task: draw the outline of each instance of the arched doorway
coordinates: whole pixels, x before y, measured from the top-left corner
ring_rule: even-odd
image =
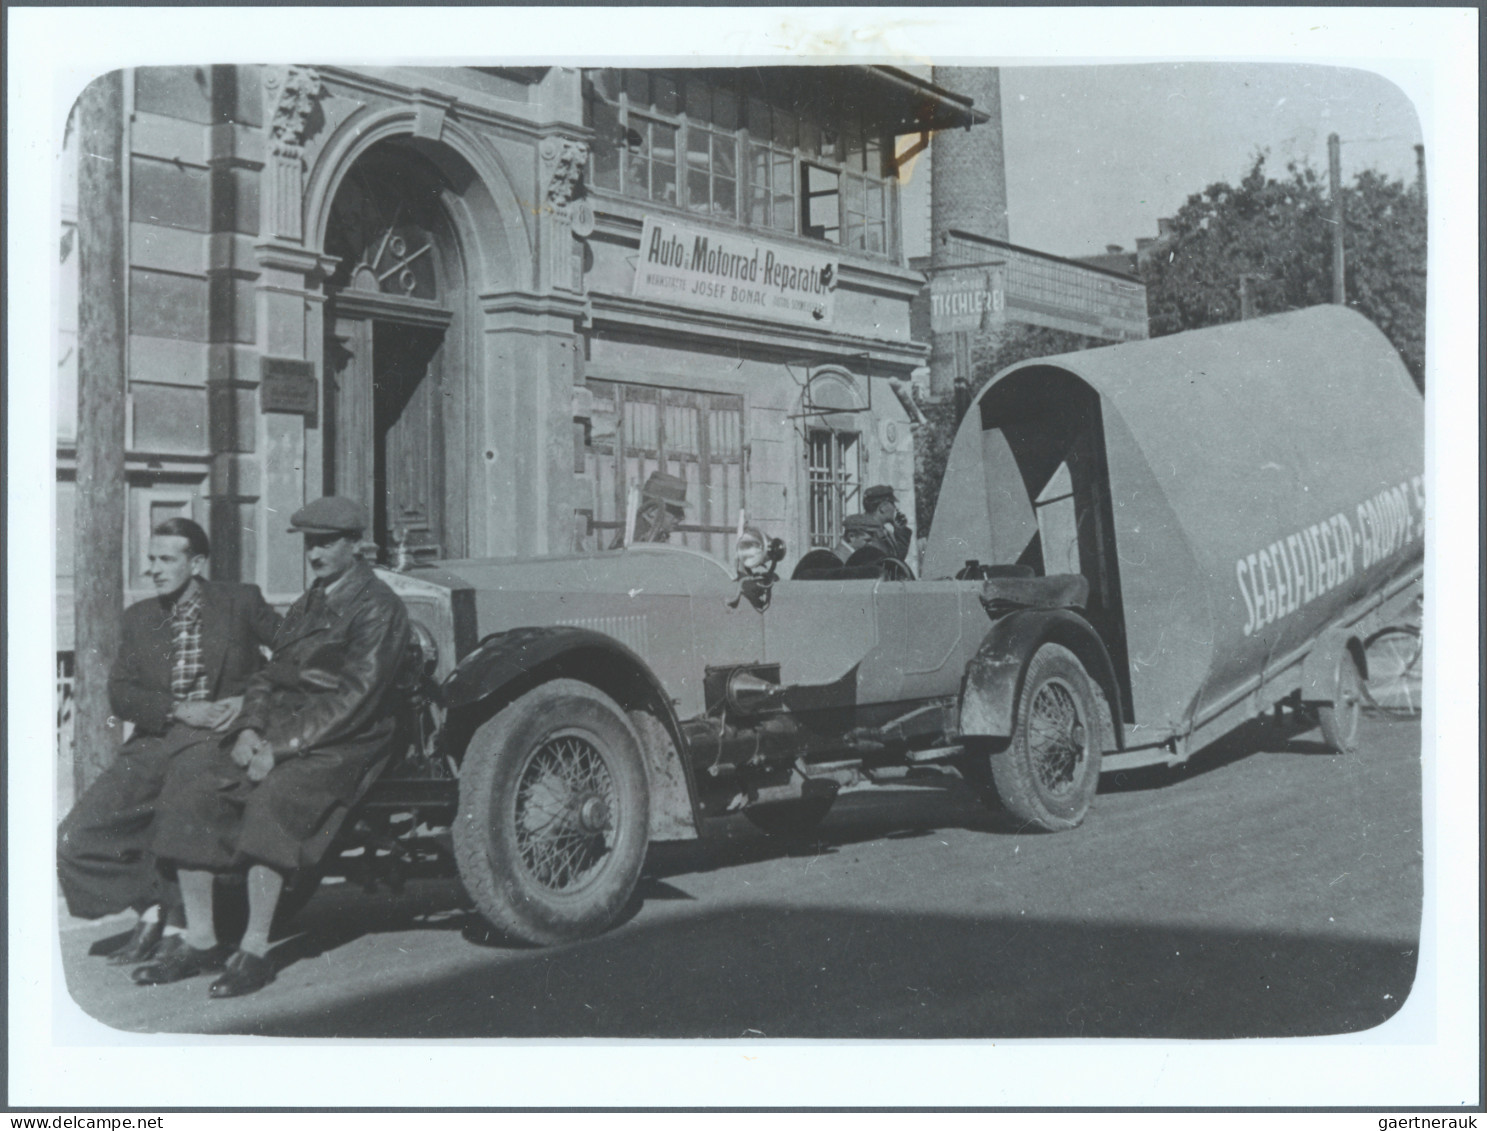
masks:
[[[327,491],[361,499],[374,517],[372,536],[391,558],[399,545],[416,559],[462,556],[467,545],[466,442],[463,421],[468,398],[467,271],[448,200],[455,191],[439,168],[416,150],[412,139],[392,139],[376,145],[353,163],[336,192],[326,229],[325,248],[339,263],[327,286],[325,358],[325,480]]]

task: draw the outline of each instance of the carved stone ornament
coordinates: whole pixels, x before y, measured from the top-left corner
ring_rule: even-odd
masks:
[[[317,101],[324,93],[324,86],[320,74],[313,68],[290,65],[270,72],[265,78],[265,86],[273,105],[270,129],[276,147],[300,147],[304,143],[309,119],[316,107]]]
[[[589,155],[588,143],[568,139],[546,138],[541,143],[539,151],[548,173],[546,195],[550,204],[557,208],[563,208],[581,194],[584,169]]]

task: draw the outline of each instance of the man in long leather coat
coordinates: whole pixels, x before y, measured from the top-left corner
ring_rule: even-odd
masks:
[[[274,659],[250,684],[230,742],[202,744],[177,761],[166,783],[154,846],[157,857],[176,868],[186,909],[187,929],[183,945],[133,975],[140,984],[171,982],[225,965],[225,973],[210,986],[213,998],[254,992],[273,978],[273,964],[267,956],[269,929],[287,873],[317,865],[352,805],[372,782],[399,740],[396,696],[391,694],[411,635],[403,603],[356,554],[367,522],[364,508],[352,500],[328,496],[304,507],[291,518],[291,532],[305,535],[307,563],[317,580],[289,611],[274,644]],[[227,958],[215,935],[212,916],[213,874],[246,866],[250,921],[236,952]]]
[[[177,517],[155,526],[148,544],[148,574],[157,596],[130,606],[122,617],[120,649],[108,677],[109,700],[115,716],[134,723],[134,732],[113,761],[77,801],[58,829],[57,864],[59,883],[71,914],[94,919],[132,908],[142,914],[128,942],[108,956],[113,965],[147,961],[166,932],[180,929],[180,893],[160,875],[150,851],[157,801],[174,756],[217,730],[225,733],[239,714],[248,679],[264,665],[260,647],[270,644],[281,621],[255,585],[205,579],[210,546],[206,533],[192,520]]]

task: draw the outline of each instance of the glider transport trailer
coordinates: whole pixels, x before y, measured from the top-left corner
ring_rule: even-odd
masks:
[[[393,868],[451,855],[476,906],[504,934],[541,945],[597,933],[612,924],[629,901],[650,841],[698,837],[712,818],[740,811],[770,834],[804,833],[823,818],[841,787],[900,782],[916,766],[957,772],[1025,823],[1055,831],[1083,821],[1103,771],[1179,762],[1240,724],[1284,702],[1315,713],[1331,748],[1355,749],[1370,636],[1408,617],[1421,592],[1425,514],[1422,399],[1388,340],[1360,314],[1329,305],[1185,334],[1024,362],[997,374],[968,408],[950,453],[918,580],[897,563],[798,570],[794,578],[727,568],[698,552],[660,544],[537,559],[459,560],[383,574],[408,604],[422,652],[409,716],[415,739],[363,798],[339,845]]]

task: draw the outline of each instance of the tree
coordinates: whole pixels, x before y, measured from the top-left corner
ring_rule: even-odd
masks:
[[[1249,275],[1257,314],[1276,313],[1331,302],[1331,203],[1321,178],[1308,166],[1289,165],[1284,181],[1265,176],[1265,155],[1259,154],[1238,186],[1218,182],[1191,196],[1173,220],[1172,232],[1140,267],[1147,290],[1150,332],[1153,337],[1240,320],[1240,276]],[[1423,390],[1426,258],[1426,202],[1419,191],[1369,169],[1342,190],[1347,304],[1372,320],[1398,350],[1414,380]],[[1039,327],[1011,324],[975,341],[971,395],[975,395],[995,373],[1022,360],[1108,345],[1105,341]],[[916,431],[916,527],[922,538],[930,528],[948,455],[959,422],[953,401],[921,404],[927,423]]]
[[[1284,181],[1266,177],[1262,153],[1236,187],[1220,181],[1191,196],[1173,219],[1171,235],[1142,266],[1153,337],[1240,319],[1240,276],[1249,275],[1257,314],[1277,313],[1331,301],[1331,203],[1320,177],[1308,166],[1289,165]],[[1373,321],[1400,353],[1415,380],[1423,389],[1426,250],[1426,207],[1420,192],[1368,169],[1342,190],[1347,304]]]

